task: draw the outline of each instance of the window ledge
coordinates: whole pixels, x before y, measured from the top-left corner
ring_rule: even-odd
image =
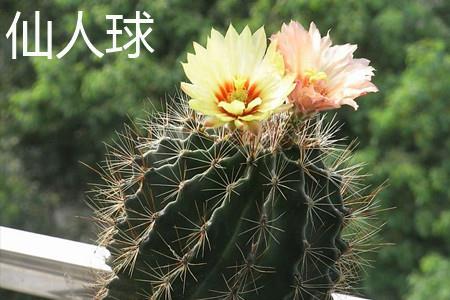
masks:
[[[77,300],[92,299],[89,286],[95,279],[98,272],[111,272],[110,267],[104,262],[109,255],[108,250],[102,247],[29,232],[9,228],[0,226],[0,288],[11,290],[18,292],[50,299],[72,299]],[[339,294],[333,294],[334,300],[363,300],[365,299]]]

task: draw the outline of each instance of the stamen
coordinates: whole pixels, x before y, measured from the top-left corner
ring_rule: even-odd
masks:
[[[259,97],[260,92],[255,84],[250,85],[247,78],[240,76],[236,76],[232,81],[228,81],[219,86],[219,90],[215,94],[216,98],[218,101],[218,105],[223,111],[225,113],[234,117],[250,114],[255,111],[262,101]]]
[[[328,78],[326,73],[322,71],[316,71],[312,69],[310,69],[305,71],[305,74],[308,79],[309,83],[311,83],[313,84],[319,81],[323,80],[327,80],[327,78]]]

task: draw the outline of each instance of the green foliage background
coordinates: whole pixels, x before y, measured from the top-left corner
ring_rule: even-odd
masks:
[[[383,207],[397,207],[385,214],[387,223],[380,235],[384,241],[394,243],[373,256],[373,268],[368,268],[360,293],[374,299],[450,299],[450,98],[450,61],[449,42],[450,2],[443,0],[321,0],[252,0],[196,1],[174,0],[93,1],[81,0],[1,0],[0,8],[0,225],[91,242],[94,237],[88,210],[83,201],[87,182],[94,180],[95,174],[78,162],[94,165],[103,158],[104,150],[103,141],[109,142],[125,121],[143,116],[151,101],[157,103],[176,90],[183,76],[180,64],[192,48],[192,41],[205,41],[211,25],[223,31],[231,21],[239,30],[248,23],[253,30],[264,24],[267,32],[276,32],[282,23],[294,18],[306,26],[313,20],[324,34],[330,28],[334,43],[355,43],[359,45],[357,56],[369,58],[377,70],[375,81],[381,92],[359,99],[360,108],[356,113],[347,108],[337,111],[337,117],[345,122],[343,134],[360,139],[356,158],[367,163],[367,171],[374,176],[369,179],[376,185],[389,178],[388,186],[379,197]],[[41,10],[41,20],[53,20],[53,48],[60,51],[70,39],[76,22],[77,10],[84,11],[84,26],[90,38],[101,51],[110,47],[111,39],[105,34],[109,24],[105,19],[106,14],[121,14],[132,18],[136,10],[148,11],[156,20],[148,40],[155,50],[154,54],[144,53],[137,59],[129,59],[126,52],[107,54],[101,59],[97,58],[80,42],[61,60],[18,56],[17,60],[11,60],[11,43],[4,37],[17,10],[22,12],[21,20],[34,20],[34,10]],[[32,299],[3,291],[0,295],[2,299]]]

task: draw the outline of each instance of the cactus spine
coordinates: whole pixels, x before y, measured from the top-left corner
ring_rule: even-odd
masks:
[[[358,183],[360,165],[348,166],[349,149],[341,146],[334,136],[338,128],[322,118],[293,122],[290,113],[279,114],[264,122],[260,135],[225,128],[209,129],[202,128],[202,118],[188,107],[186,99],[182,97],[167,107],[166,112],[152,117],[144,123],[144,134],[138,134],[128,127],[115,146],[111,146],[102,177],[105,183],[94,187],[93,203],[97,219],[102,228],[99,243],[106,246],[111,252],[110,264],[114,274],[104,277],[96,296],[100,299],[329,299],[331,291],[347,289],[355,274],[366,261],[358,261],[359,253],[354,251],[367,251],[362,244],[378,228],[369,224],[375,205],[372,196],[362,197]]]

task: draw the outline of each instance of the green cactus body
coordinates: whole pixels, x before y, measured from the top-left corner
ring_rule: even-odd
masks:
[[[332,127],[321,130],[322,120],[304,122],[296,128],[287,113],[274,117],[263,125],[260,136],[224,129],[203,129],[198,115],[188,109],[183,99],[179,110],[169,106],[168,112],[153,118],[146,123],[144,135],[123,134],[122,143],[111,149],[104,177],[108,187],[100,186],[96,191],[95,207],[98,219],[104,228],[100,241],[111,251],[110,264],[114,271],[113,277],[104,281],[96,297],[110,299],[328,299],[332,290],[347,287],[345,281],[353,272],[351,250],[352,242],[344,239],[342,229],[354,220],[358,229],[365,221],[357,221],[358,211],[352,214],[343,199],[350,188],[349,179],[357,168],[347,168],[342,173],[335,167],[343,156],[332,146]],[[347,238],[356,237],[352,232]]]

